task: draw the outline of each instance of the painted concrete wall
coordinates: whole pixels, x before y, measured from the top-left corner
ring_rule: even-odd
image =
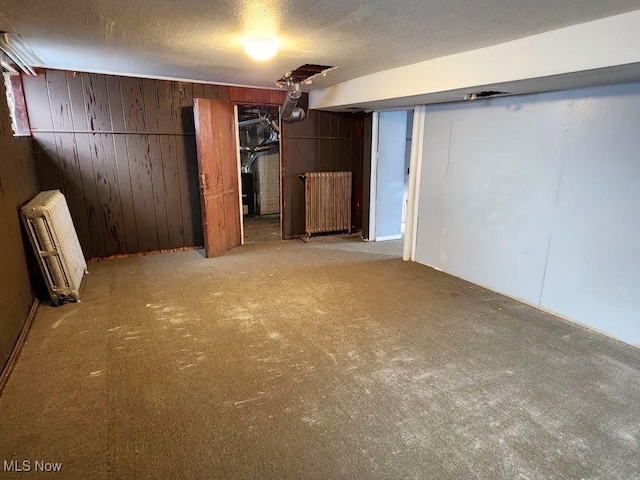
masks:
[[[405,182],[405,159],[407,120],[407,111],[398,111],[394,112],[381,112],[379,116],[378,143],[377,180],[375,236],[375,240],[381,240],[400,237],[401,230]]]
[[[260,215],[280,213],[280,207],[281,203],[280,194],[280,152],[260,155],[255,163],[255,170],[254,172],[256,180],[257,200]]]
[[[425,143],[420,190],[417,237],[416,260],[502,293],[519,298],[608,333],[630,343],[640,344],[640,115],[640,83],[462,103],[428,106],[425,127]]]

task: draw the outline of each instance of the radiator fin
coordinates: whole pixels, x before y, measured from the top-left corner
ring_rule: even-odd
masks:
[[[53,304],[58,305],[61,301],[68,300],[80,301],[79,293],[80,285],[84,275],[87,271],[87,265],[71,217],[65,197],[59,190],[43,191],[22,208],[22,217],[48,288]]]
[[[308,172],[304,174],[305,184],[305,232],[309,237],[313,234],[346,231],[351,232],[351,208],[352,186],[352,172]]]

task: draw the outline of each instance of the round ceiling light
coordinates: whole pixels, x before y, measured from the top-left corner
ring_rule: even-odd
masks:
[[[259,61],[266,61],[274,57],[278,50],[278,44],[276,40],[271,38],[262,37],[260,38],[252,38],[245,41],[244,46],[245,52],[252,58]]]

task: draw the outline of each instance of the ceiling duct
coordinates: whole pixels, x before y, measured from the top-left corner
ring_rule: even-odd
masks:
[[[305,112],[303,108],[296,106],[302,95],[301,83],[310,84],[313,78],[319,75],[326,76],[327,72],[335,69],[335,67],[311,64],[305,64],[292,71],[289,72],[276,81],[276,85],[287,88],[287,94],[281,110],[281,117],[283,121],[290,122],[302,121],[305,117]]]
[[[303,108],[297,106],[297,104],[302,95],[302,92],[299,81],[288,78],[286,80],[287,93],[281,111],[281,117],[283,121],[290,122],[295,122],[303,120],[305,117],[305,112]]]

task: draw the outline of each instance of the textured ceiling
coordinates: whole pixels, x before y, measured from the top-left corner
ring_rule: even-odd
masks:
[[[306,63],[333,65],[338,67],[325,78],[316,80],[313,87],[324,87],[374,72],[507,41],[537,33],[633,10],[640,9],[640,0],[405,0],[401,1],[317,0],[249,0],[230,2],[211,0],[92,0],[0,0],[0,30],[19,33],[27,44],[47,67],[86,71],[99,71],[144,76],[156,76],[245,85],[269,86],[284,73]],[[278,57],[264,65],[251,60],[242,52],[242,37],[248,35],[276,35],[282,40]]]

